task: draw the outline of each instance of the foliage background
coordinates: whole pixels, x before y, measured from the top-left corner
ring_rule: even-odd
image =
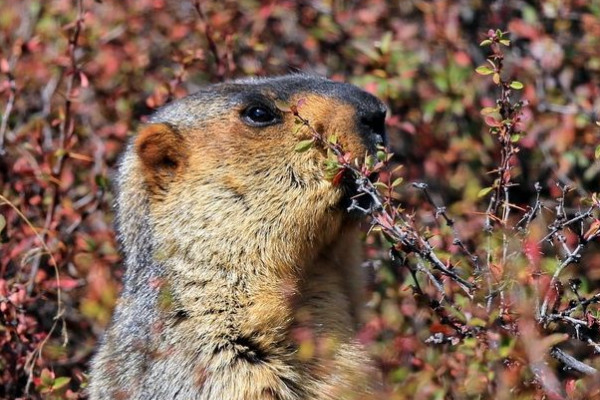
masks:
[[[74,0],[22,1],[0,0],[0,194],[4,197],[0,203],[0,398],[84,397],[87,364],[100,334],[108,323],[123,273],[113,227],[111,182],[119,154],[128,138],[153,110],[173,98],[179,98],[210,82],[250,75],[273,75],[302,70],[353,83],[381,97],[389,105],[388,134],[395,161],[405,165],[401,173],[406,182],[428,182],[434,200],[444,204],[458,222],[458,231],[467,243],[478,243],[482,236],[482,214],[487,203],[477,195],[494,181],[488,173],[498,160],[498,149],[479,111],[493,105],[497,95],[491,81],[473,73],[487,55],[478,45],[490,27],[508,31],[513,46],[507,52],[505,74],[526,84],[520,94],[528,103],[522,123],[526,132],[512,173],[519,186],[511,189],[511,200],[522,207],[532,203],[537,180],[550,210],[561,193],[557,181],[572,187],[566,203],[572,211],[581,207],[581,199],[600,189],[600,162],[594,155],[600,136],[596,122],[600,108],[600,2],[596,0],[485,1],[481,0],[232,1],[116,0]],[[377,236],[367,239],[368,266],[373,271],[371,321],[360,334],[382,366],[391,399],[560,398],[600,398],[598,380],[565,370],[545,353],[556,338],[534,322],[531,302],[519,310],[523,322],[519,335],[492,329],[485,336],[436,345],[425,342],[434,332],[448,334],[448,327],[410,289],[412,279],[406,272],[392,270]],[[582,262],[565,276],[582,280],[581,296],[597,293],[600,285],[600,247],[597,240],[587,248]],[[400,188],[403,207],[435,235],[445,233],[421,193],[406,184]],[[533,285],[534,269],[546,285],[556,259],[542,256],[537,248],[527,253],[530,263],[511,276],[514,286]],[[567,349],[579,359],[599,369],[600,361],[591,347],[576,343]],[[535,372],[535,362],[549,363],[557,385],[551,390]],[[598,306],[591,304],[589,328],[597,331]],[[494,324],[479,310],[470,310],[488,327]],[[441,240],[437,245],[451,253],[452,245]],[[574,335],[567,325],[553,331]]]

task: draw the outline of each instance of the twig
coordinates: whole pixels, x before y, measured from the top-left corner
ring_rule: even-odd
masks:
[[[15,103],[17,86],[15,77],[13,73],[15,70],[18,60],[20,56],[20,52],[15,52],[13,51],[7,63],[2,67],[3,71],[1,71],[7,75],[9,82],[9,97],[6,106],[2,115],[2,119],[0,123],[0,155],[4,155],[5,151],[4,146],[8,129],[8,121]],[[29,5],[23,2],[22,1],[20,13],[21,19],[18,29],[14,32],[16,36],[23,40],[24,43],[31,38],[37,21],[38,16],[33,16],[29,9]],[[17,6],[17,3],[13,6]]]
[[[0,123],[0,155],[3,155],[5,153],[4,144],[8,124],[8,120],[12,111],[14,105],[16,94],[16,83],[13,74],[9,71],[6,73],[9,81],[9,97],[4,111],[2,115],[2,120]]]
[[[59,268],[50,250],[46,245],[45,241],[54,219],[57,207],[60,202],[60,176],[63,170],[66,157],[68,153],[67,148],[74,133],[74,119],[72,111],[72,103],[75,92],[75,79],[80,73],[76,54],[79,38],[83,28],[84,18],[83,0],[77,0],[77,18],[74,23],[73,34],[69,37],[67,54],[71,63],[66,71],[68,76],[66,87],[64,116],[59,127],[59,148],[55,162],[52,167],[51,184],[52,194],[50,203],[47,210],[44,226],[40,235],[34,230],[37,237],[49,254],[55,271],[57,284],[57,299],[58,309],[51,328],[44,339],[29,356],[26,362],[26,368],[29,372],[25,392],[28,392],[33,380],[33,371],[37,358],[41,356],[42,350],[47,341],[51,337],[57,326],[59,319],[62,323],[63,345],[67,345],[68,337],[65,321],[63,317],[64,307],[61,295]],[[42,258],[40,253],[32,264],[26,293],[32,294],[36,276],[40,267]],[[12,207],[21,215],[17,208]]]
[[[427,200],[435,209],[435,216],[437,219],[440,215],[451,229],[454,237],[453,244],[459,247],[462,251],[469,259],[476,271],[479,271],[481,267],[478,262],[478,256],[469,251],[460,237],[455,227],[455,221],[447,214],[447,210],[445,206],[438,206],[429,193],[427,184],[422,182],[414,182],[412,185],[423,192]]]
[[[452,327],[461,337],[472,336],[475,334],[476,328],[465,325],[452,320],[445,312],[441,304],[445,303],[456,311],[460,313],[460,311],[444,293],[443,285],[433,273],[420,262],[416,262],[416,270],[409,265],[411,264],[400,261],[404,259],[396,249],[392,248],[390,252],[391,263],[397,267],[406,267],[409,271],[415,283],[414,290],[419,296],[428,299],[431,308],[440,320]],[[417,271],[425,274],[440,294],[439,300],[433,300],[424,292],[419,283],[416,273]],[[429,342],[437,341],[441,343],[438,339],[433,339]]]
[[[581,257],[580,253],[584,246],[581,242],[572,252],[569,252],[568,256],[563,260],[554,273],[549,284],[549,288],[545,296],[544,301],[541,307],[540,311],[539,320],[541,321],[545,318],[551,291],[560,274],[563,270],[565,268],[572,263],[579,261]]]
[[[78,13],[75,21],[73,34],[69,38],[67,51],[70,63],[67,73],[68,77],[65,98],[65,105],[64,117],[59,127],[59,148],[55,163],[52,167],[51,185],[52,191],[51,200],[47,210],[42,236],[44,240],[49,231],[55,215],[56,208],[60,201],[60,176],[63,170],[66,157],[68,153],[66,149],[74,132],[74,121],[72,111],[72,100],[74,96],[75,87],[75,79],[79,71],[78,63],[76,57],[76,51],[78,47],[78,42],[84,23],[84,17],[83,0],[77,0],[77,5]],[[27,293],[31,294],[38,271],[41,263],[41,257],[37,257],[32,266],[27,286]]]
[[[62,298],[62,292],[60,286],[60,275],[57,262],[50,249],[47,245],[43,236],[39,234],[31,222],[16,206],[5,197],[0,194],[0,204],[5,204],[12,208],[17,215],[27,224],[32,231],[51,260],[51,264],[55,271],[57,286],[57,312],[53,319],[53,323],[48,333],[36,348],[27,358],[24,368],[28,370],[28,378],[25,390],[26,394],[33,380],[33,370],[36,358],[41,355],[42,349],[53,333],[58,325],[59,320],[62,324],[63,343],[65,346],[68,342],[68,334],[66,328],[66,323],[63,317],[64,311],[64,304]]]
[[[223,80],[225,78],[227,70],[226,66],[226,62],[224,58],[220,55],[213,35],[212,28],[203,11],[201,4],[201,0],[195,0],[193,4],[196,12],[201,20],[204,24],[204,34],[208,44],[209,49],[214,58],[216,65],[216,75],[219,80]]]
[[[574,325],[584,326],[588,325],[586,321],[585,321],[560,314],[549,314],[546,316],[547,320],[551,321],[562,320],[570,323]]]
[[[590,207],[587,211],[581,214],[578,214],[574,217],[566,221],[554,224],[550,227],[551,231],[540,240],[539,240],[538,244],[540,244],[547,240],[551,238],[567,226],[572,224],[583,220],[592,216],[593,207]]]
[[[577,308],[581,307],[585,310],[587,306],[591,304],[600,303],[600,293],[598,293],[588,299],[583,299],[579,301],[576,305],[560,312],[559,314],[565,316],[567,316],[574,312]]]
[[[529,207],[528,211],[524,214],[520,220],[516,223],[515,228],[525,231],[528,229],[531,223],[537,216],[541,210],[540,194],[542,187],[539,182],[535,182],[534,187],[536,194],[536,198],[533,207]]]
[[[340,165],[340,173],[346,172],[352,174],[357,186],[357,191],[363,195],[369,196],[372,202],[368,209],[359,206],[358,201],[354,198],[348,210],[357,210],[371,217],[371,223],[379,227],[384,232],[393,239],[394,243],[402,246],[404,251],[408,253],[413,252],[425,260],[434,268],[450,278],[460,286],[468,296],[472,298],[472,292],[475,288],[474,284],[464,279],[449,268],[440,260],[427,240],[420,235],[414,228],[407,224],[400,226],[395,222],[396,220],[384,206],[385,202],[381,198],[377,189],[368,178],[371,172],[354,166],[346,157],[339,144],[329,142],[300,115],[295,105],[289,109],[301,123],[310,130],[314,141],[319,143],[335,155]]]
[[[561,362],[567,367],[574,370],[579,372],[585,375],[594,375],[598,373],[598,370],[578,360],[572,356],[566,353],[557,347],[553,347],[550,352],[551,356]]]

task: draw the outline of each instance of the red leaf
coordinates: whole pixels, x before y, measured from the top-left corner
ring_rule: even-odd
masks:
[[[540,244],[535,240],[530,239],[525,241],[523,245],[523,249],[524,253],[529,261],[534,267],[538,267],[542,257],[542,254]]]
[[[484,120],[487,125],[493,127],[497,127],[501,126],[501,123],[494,118],[493,116],[489,115],[487,116],[486,116]]]
[[[577,381],[578,380],[570,378],[572,379],[567,379],[565,383],[565,391],[567,395],[569,398],[576,394],[576,385]]]
[[[333,186],[338,186],[341,182],[342,179],[345,172],[345,171],[344,167],[337,172],[332,181]]]
[[[10,69],[7,59],[3,58],[1,58],[0,61],[0,72],[4,74],[8,73]]]
[[[79,72],[80,81],[81,83],[81,87],[86,88],[89,86],[89,81],[87,77],[83,72]]]

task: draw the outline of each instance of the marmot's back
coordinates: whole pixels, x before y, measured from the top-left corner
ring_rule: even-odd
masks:
[[[301,75],[264,79],[243,80],[210,86],[196,94],[165,106],[141,129],[123,157],[118,182],[117,224],[127,268],[123,290],[110,327],[92,364],[90,389],[91,399],[346,399],[367,395],[374,379],[368,358],[354,337],[362,303],[360,255],[356,218],[345,210],[355,192],[354,182],[346,180],[336,187],[324,178],[323,164],[327,152],[317,146],[305,152],[293,151],[299,141],[310,138],[312,133],[281,105],[297,105],[299,114],[326,137],[333,135],[353,157],[362,157],[383,139],[385,108],[379,100],[351,85]]]

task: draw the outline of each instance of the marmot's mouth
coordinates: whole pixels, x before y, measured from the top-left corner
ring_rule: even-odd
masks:
[[[346,211],[351,215],[357,217],[361,217],[366,214],[366,210],[370,210],[373,204],[373,200],[371,196],[363,191],[359,190],[359,186],[357,179],[351,171],[346,171],[341,179],[340,186],[343,192],[343,193],[340,203],[341,208]],[[377,175],[375,173],[369,176],[369,180],[374,183],[377,179]]]

